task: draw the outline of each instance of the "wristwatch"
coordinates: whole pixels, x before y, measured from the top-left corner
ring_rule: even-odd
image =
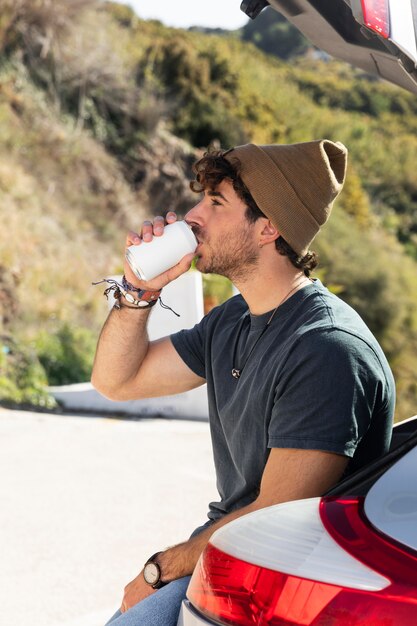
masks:
[[[148,559],[144,566],[143,575],[146,583],[150,585],[154,589],[159,589],[169,583],[161,580],[161,569],[159,565],[155,560],[156,558],[162,552],[157,552]]]

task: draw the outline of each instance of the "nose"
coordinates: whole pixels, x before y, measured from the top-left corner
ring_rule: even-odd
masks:
[[[202,202],[200,201],[191,209],[187,212],[184,218],[184,219],[187,223],[191,225],[193,224],[197,224],[201,226],[203,221],[202,210]]]

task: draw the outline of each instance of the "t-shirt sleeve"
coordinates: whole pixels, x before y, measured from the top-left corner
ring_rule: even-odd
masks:
[[[316,449],[352,457],[359,442],[368,429],[378,388],[381,384],[380,367],[377,356],[369,345],[358,337],[337,329],[329,329],[309,333],[297,342],[288,358],[276,387],[275,400],[269,427],[268,447]]]
[[[172,344],[182,359],[191,370],[197,375],[206,379],[205,356],[205,346],[206,322],[206,318],[204,318],[191,329],[182,330],[170,336]]]

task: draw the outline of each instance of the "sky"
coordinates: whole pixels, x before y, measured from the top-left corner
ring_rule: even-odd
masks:
[[[169,26],[184,28],[195,25],[217,28],[235,29],[244,25],[249,19],[240,9],[241,0],[117,0],[124,4],[130,5],[142,19],[157,19]]]

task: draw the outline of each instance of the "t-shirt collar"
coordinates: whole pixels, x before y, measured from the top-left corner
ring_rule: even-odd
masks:
[[[315,278],[308,284],[297,291],[284,302],[280,305],[274,316],[274,319],[281,319],[287,315],[301,302],[312,293],[326,289],[325,288],[319,279]],[[259,330],[263,328],[268,321],[274,309],[260,315],[249,314],[250,316],[251,330]]]

